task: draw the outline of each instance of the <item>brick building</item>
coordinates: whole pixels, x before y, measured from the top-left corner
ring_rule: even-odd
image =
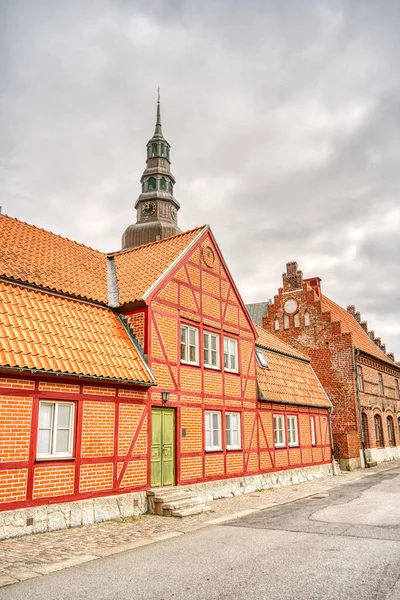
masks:
[[[147,166],[141,181],[143,190],[137,201],[137,222],[123,233],[123,250],[107,254],[1,214],[0,220],[0,538],[82,524],[144,512],[148,505],[146,494],[151,488],[193,486],[208,499],[277,484],[278,475],[272,480],[269,472],[285,471],[285,482],[330,473],[329,401],[304,356],[254,326],[208,225],[182,234],[176,224],[178,204],[171,194],[175,180],[169,170],[170,149],[161,131],[160,104],[158,100],[156,130],[147,147]],[[286,379],[289,366],[296,379]]]
[[[399,389],[400,366],[395,363],[394,357],[368,327],[353,306],[344,309],[322,294],[321,281],[319,277],[304,279],[295,262],[287,264],[287,270],[283,277],[283,285],[268,308],[268,315],[263,319],[264,328],[309,356],[314,369],[334,407],[332,422],[336,453],[342,468],[353,469],[369,463],[384,461],[400,457],[400,393]]]

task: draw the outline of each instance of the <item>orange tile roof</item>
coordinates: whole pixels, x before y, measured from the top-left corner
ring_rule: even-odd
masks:
[[[276,336],[259,326],[260,325],[255,324],[255,327],[258,334],[258,337],[256,341],[256,345],[266,349],[281,353],[290,356],[298,358],[303,359],[309,362],[309,358],[288,344],[282,341]]]
[[[268,363],[269,368],[262,368],[257,364],[257,378],[259,389],[263,399],[286,403],[308,406],[323,407],[331,407],[331,404],[309,362],[300,361],[288,356],[284,356],[263,349],[263,353]]]
[[[208,227],[201,227],[159,241],[109,255],[114,257],[119,293],[119,301],[121,305],[143,299],[149,290],[164,274],[197,237]]]
[[[5,215],[0,215],[0,275],[45,288],[78,296],[105,303],[108,303],[107,269],[107,256],[101,252],[50,232],[25,223]]]
[[[325,296],[322,296],[322,310],[331,312],[332,321],[339,321],[341,324],[343,332],[351,333],[353,342],[353,344],[365,352],[379,359],[394,365],[395,363],[388,357],[378,347],[370,338],[353,316],[344,309]]]
[[[154,381],[140,355],[117,316],[112,310],[81,301],[62,297],[42,291],[0,281],[0,367],[13,367],[112,379],[125,380],[150,384]]]

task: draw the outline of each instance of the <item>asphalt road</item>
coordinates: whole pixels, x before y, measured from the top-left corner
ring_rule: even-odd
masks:
[[[7,587],[0,590],[0,600],[89,600],[148,600],[212,599],[331,600],[400,600],[400,467],[334,489],[325,497],[316,497],[261,511],[223,525],[211,527],[179,537]]]

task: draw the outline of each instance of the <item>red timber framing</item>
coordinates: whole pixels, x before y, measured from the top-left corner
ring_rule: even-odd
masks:
[[[0,375],[0,511],[59,502],[64,502],[142,490],[148,487],[147,467],[148,459],[148,431],[149,411],[147,390],[134,386],[78,380],[66,377],[58,378],[4,374]],[[72,442],[72,457],[63,459],[38,459],[37,452],[39,405],[41,401],[67,402],[75,405]]]
[[[146,299],[147,307],[126,314],[134,327],[143,322],[146,333],[140,340],[159,388],[148,389],[151,406],[161,407],[161,390],[170,392],[168,407],[176,409],[176,484],[181,485],[312,465],[330,463],[329,410],[258,402],[256,378],[255,340],[257,335],[212,234],[208,229],[163,279]],[[274,449],[273,414],[283,412],[298,415],[300,444],[298,448]],[[189,326],[197,331],[197,365],[181,362],[181,326]],[[221,450],[206,450],[205,415],[207,411],[219,413],[221,426]],[[204,332],[217,335],[219,350],[219,368],[206,367],[204,363]],[[226,413],[240,413],[240,447],[229,450],[226,437]],[[238,372],[234,373],[224,370],[224,337],[237,340]],[[310,415],[315,417],[317,432],[316,446],[311,445]],[[150,447],[151,423],[148,434]],[[149,459],[148,476],[151,468]]]

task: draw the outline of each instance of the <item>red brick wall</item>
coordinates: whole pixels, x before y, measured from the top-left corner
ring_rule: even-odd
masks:
[[[63,500],[72,500],[91,496],[138,490],[148,486],[147,474],[148,430],[147,425],[148,393],[140,388],[96,385],[38,379],[33,377],[14,377],[10,375],[0,379],[0,511],[31,505],[43,504]],[[39,400],[67,401],[75,404],[74,442],[73,457],[66,459],[36,459]]]
[[[287,283],[285,288],[279,289],[279,293],[275,296],[273,304],[269,306],[268,315],[264,320],[264,327],[303,353],[310,357],[312,365],[320,381],[328,395],[334,407],[332,418],[334,440],[339,448],[341,458],[359,458],[360,452],[360,426],[358,412],[355,378],[354,348],[350,334],[342,332],[340,323],[332,321],[330,313],[322,313],[321,302],[314,292],[304,283],[300,289],[295,290]],[[295,328],[294,315],[289,315],[289,329],[283,329],[284,309],[284,303],[291,298],[296,300],[299,308],[300,326]],[[311,320],[309,325],[305,326],[304,315],[307,311]],[[279,330],[275,330],[275,321],[278,317],[280,325]]]

